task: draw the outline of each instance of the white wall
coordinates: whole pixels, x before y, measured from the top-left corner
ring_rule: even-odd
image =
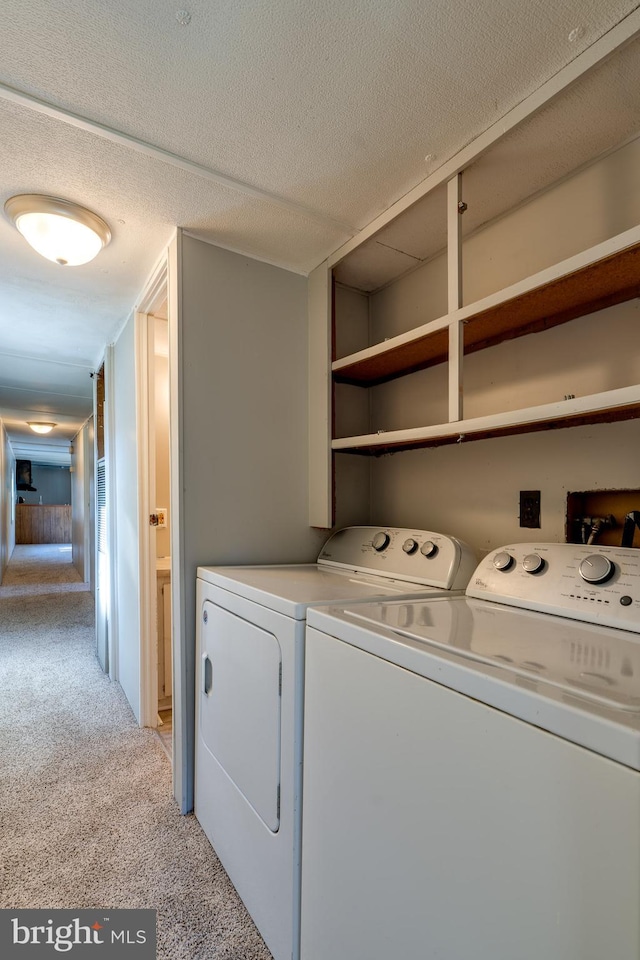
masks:
[[[69,467],[64,467],[32,462],[32,483],[36,488],[35,492],[24,491],[20,494],[26,503],[37,505],[42,497],[42,504],[71,504],[71,479]]]
[[[140,604],[141,600],[139,567],[138,498],[138,478],[135,373],[135,321],[131,316],[114,346],[112,372],[114,437],[113,464],[114,488],[110,492],[109,506],[115,513],[117,578],[113,587],[117,609],[116,661],[118,665],[118,679],[138,721],[140,717]]]
[[[16,497],[15,478],[15,458],[4,426],[0,420],[0,584],[15,545],[15,501]]]
[[[369,524],[371,510],[370,487],[370,462],[367,457],[341,454],[335,454],[333,460],[335,481],[334,486],[335,526]],[[368,346],[370,318],[370,299],[367,295],[336,284],[334,290],[335,311],[341,322],[336,325],[335,352],[337,357],[346,356]],[[334,384],[334,436],[352,436],[369,432],[372,391],[345,384]]]
[[[359,482],[363,496],[371,497],[370,522],[442,529],[467,540],[481,553],[510,541],[565,539],[566,496],[568,491],[640,488],[638,461],[640,421],[630,421],[491,439],[401,453],[369,460],[370,474]],[[463,252],[465,304],[640,222],[640,141],[634,142],[467,238]],[[546,331],[513,340],[467,356],[464,362],[464,416],[473,417],[606,390],[640,383],[639,301],[633,300]],[[447,420],[447,370],[444,364],[369,390],[368,409],[361,398],[350,404],[350,415],[361,427],[355,433],[441,423]],[[442,256],[369,298],[370,337],[374,343],[446,312],[446,269]],[[519,526],[519,490],[541,489],[542,528],[533,531]],[[353,484],[337,500],[348,503],[358,499]],[[359,388],[347,387],[354,397]]]
[[[566,494],[572,491],[639,488],[640,421],[625,422],[558,430],[451,445],[434,449],[410,451],[376,462],[373,472],[374,501],[371,522],[446,531],[467,541],[482,555],[499,545],[532,540],[562,542],[565,538]],[[541,529],[528,529],[519,527],[519,490],[541,490]]]
[[[294,562],[314,559],[324,536],[309,530],[307,514],[307,363],[306,278],[184,236],[182,263],[182,352],[183,388],[184,531],[192,563]]]
[[[307,279],[185,236],[182,240],[180,334],[182,343],[180,361],[182,432],[182,533],[184,554],[181,559],[182,595],[186,633],[186,659],[183,665],[183,692],[191,719],[194,715],[195,653],[195,572],[198,564],[265,563],[309,561],[315,558],[326,535],[308,527],[307,324]],[[193,758],[193,725],[184,744],[187,763]]]

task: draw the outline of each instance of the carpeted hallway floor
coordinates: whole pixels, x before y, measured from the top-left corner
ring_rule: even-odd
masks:
[[[95,656],[93,598],[72,567],[70,547],[56,545],[43,547],[16,547],[0,591],[0,679],[3,707],[0,720],[0,908],[121,908],[144,907],[158,910],[158,960],[270,960],[270,956],[194,816],[181,817],[172,796],[170,763],[154,731],[138,728],[122,690],[101,672]]]

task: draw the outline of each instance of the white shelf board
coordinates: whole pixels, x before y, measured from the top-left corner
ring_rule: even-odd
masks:
[[[616,412],[628,407],[640,405],[640,384],[582,397],[559,401],[542,405],[443,424],[377,433],[332,440],[332,450],[338,451],[405,446],[435,443],[439,440],[463,439],[478,434],[499,434],[512,428],[532,426],[541,423],[558,421],[612,411],[612,420]]]

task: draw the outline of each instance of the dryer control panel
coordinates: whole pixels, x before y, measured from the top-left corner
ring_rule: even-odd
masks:
[[[418,584],[464,591],[477,564],[477,557],[469,545],[453,537],[444,534],[412,528],[353,526],[335,532],[324,545],[318,557],[318,563]]]
[[[624,629],[640,633],[640,551],[632,548],[556,543],[539,543],[532,542],[506,545],[488,554],[481,562],[472,576],[466,591],[467,596]]]

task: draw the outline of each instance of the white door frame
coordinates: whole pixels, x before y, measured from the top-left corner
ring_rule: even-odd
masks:
[[[140,721],[143,726],[157,728],[158,685],[157,680],[157,587],[155,531],[150,525],[149,518],[155,507],[155,440],[154,417],[154,319],[153,314],[167,297],[167,262],[164,258],[154,272],[136,309],[135,320],[138,480],[140,608]]]
[[[173,675],[172,692],[172,719],[173,742],[172,758],[174,795],[183,814],[189,812],[188,799],[191,792],[188,779],[194,775],[186,759],[188,755],[185,745],[189,725],[184,713],[186,702],[183,689],[184,629],[181,577],[182,562],[180,456],[181,431],[179,393],[179,291],[178,262],[181,236],[177,233],[142,294],[135,316],[138,471],[140,609],[140,716],[142,725],[156,728],[158,695],[157,676],[157,583],[154,533],[149,526],[148,518],[156,504],[150,502],[151,490],[155,488],[154,440],[151,413],[153,408],[150,390],[153,384],[151,370],[153,359],[152,313],[167,298],[169,335],[170,484],[171,587]]]
[[[181,268],[182,246],[182,230],[177,230],[168,248],[168,297],[169,343],[171,496],[170,500],[171,584],[173,657],[173,782],[174,796],[183,815],[193,810],[194,778],[194,751],[193,746],[195,715],[187,713],[192,691],[186,687],[191,675],[187,666],[193,654],[186,644],[195,645],[194,637],[187,637],[184,581],[185,557],[182,490],[184,486],[183,439],[183,408],[182,401],[183,381],[181,365],[182,352],[182,277]]]

